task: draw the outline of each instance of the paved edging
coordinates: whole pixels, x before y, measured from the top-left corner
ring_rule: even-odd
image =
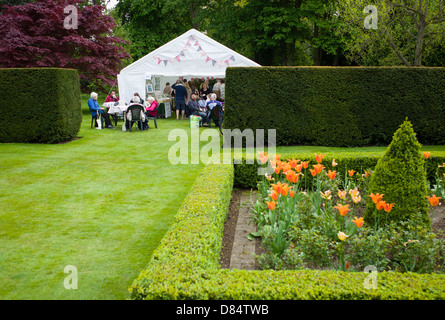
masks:
[[[255,225],[250,223],[250,217],[249,213],[256,201],[256,193],[251,191],[243,191],[241,195],[240,202],[239,212],[234,239],[229,269],[234,269],[255,270],[255,259],[253,255],[255,252],[255,248],[256,242],[248,239],[248,234],[256,231]]]

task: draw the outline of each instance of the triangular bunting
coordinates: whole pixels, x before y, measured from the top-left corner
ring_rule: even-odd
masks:
[[[200,45],[197,50],[197,52],[201,51],[202,49],[202,47]]]
[[[180,62],[180,58],[179,55],[175,57],[178,62]]]
[[[198,46],[199,44],[199,42],[197,40],[195,44],[194,45],[194,46]]]
[[[214,66],[217,61],[212,59],[212,65]]]
[[[235,57],[233,56],[232,55],[230,59],[233,61],[235,61]]]
[[[207,62],[212,59],[209,57],[207,57],[205,62]]]
[[[183,56],[185,56],[184,51],[181,51],[180,55]]]
[[[163,60],[165,67],[167,65],[168,61],[169,60]]]

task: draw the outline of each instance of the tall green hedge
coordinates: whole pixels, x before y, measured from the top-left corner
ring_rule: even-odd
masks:
[[[0,142],[23,142],[56,143],[69,140],[77,136],[82,120],[80,90],[78,74],[77,70],[69,69],[45,68],[31,68],[27,69],[17,68],[10,69],[0,69],[0,90],[1,94],[0,105]]]
[[[229,67],[226,72],[225,128],[236,129],[277,129],[277,145],[365,146],[379,144],[388,145],[395,131],[406,117],[412,122],[420,143],[425,145],[445,143],[445,68],[366,67],[267,67],[257,68]]]

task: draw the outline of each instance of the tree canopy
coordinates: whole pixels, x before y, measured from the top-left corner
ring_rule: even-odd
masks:
[[[93,83],[100,88],[105,85],[112,85],[125,59],[129,59],[129,55],[122,47],[124,42],[121,38],[114,36],[112,31],[115,23],[111,16],[104,14],[104,7],[100,5],[90,5],[82,0],[55,1],[51,0],[36,0],[38,1],[16,6],[5,6],[0,17],[0,67],[6,68],[19,67],[50,67],[73,68],[79,71],[80,78],[83,83]],[[67,28],[64,22],[71,17],[63,11],[67,5],[74,5],[77,9],[77,28]]]

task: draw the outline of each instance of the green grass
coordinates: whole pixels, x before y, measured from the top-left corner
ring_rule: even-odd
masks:
[[[175,128],[188,128],[188,122],[165,119],[158,120],[158,130],[153,128],[148,131],[95,130],[90,128],[91,117],[86,113],[79,133],[80,139],[64,144],[51,145],[33,144],[0,144],[0,284],[0,299],[124,299],[128,297],[128,287],[148,262],[152,253],[171,224],[178,209],[200,171],[204,165],[171,165],[168,160],[168,151],[173,142],[168,142],[168,133]],[[78,269],[78,290],[68,290],[64,288],[64,267],[72,264]]]
[[[175,141],[168,141],[168,136],[172,129],[180,128],[188,130],[189,122],[170,119],[160,119],[156,130],[152,122],[150,131],[121,132],[122,121],[115,130],[98,130],[90,129],[91,118],[86,103],[88,96],[82,95],[83,124],[78,139],[65,144],[50,145],[36,144],[0,144],[0,299],[128,299],[128,288],[147,264],[152,253],[173,221],[179,207],[202,169],[204,165],[171,165],[168,159],[168,151]],[[278,147],[276,153],[339,153],[359,150],[363,152],[383,152],[385,148]],[[72,264],[78,269],[78,290],[68,290],[64,288],[64,267]],[[423,147],[430,151],[445,151],[445,146]],[[106,97],[102,96],[99,100],[100,105]]]

